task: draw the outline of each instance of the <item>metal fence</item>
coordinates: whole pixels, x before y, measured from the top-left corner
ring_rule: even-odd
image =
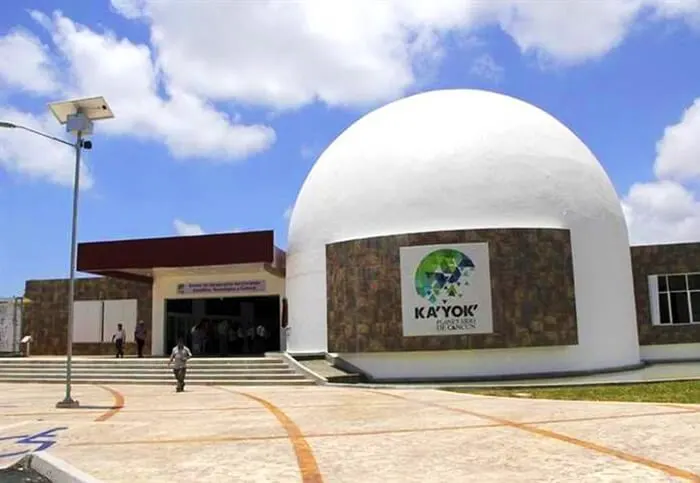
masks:
[[[22,335],[22,318],[25,300],[21,297],[13,297],[11,298],[0,298],[0,354],[7,353],[17,353],[21,351],[20,342]]]

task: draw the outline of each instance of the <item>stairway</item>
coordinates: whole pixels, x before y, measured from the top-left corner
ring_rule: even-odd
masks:
[[[296,371],[281,357],[240,358],[193,359],[188,362],[187,385],[240,385],[291,386],[314,385],[314,381]],[[72,367],[72,383],[77,384],[137,384],[170,385],[174,384],[174,376],[172,370],[167,368],[167,358],[119,358],[78,356],[73,358]],[[47,357],[38,356],[27,358],[0,358],[0,383],[65,383],[65,357]]]

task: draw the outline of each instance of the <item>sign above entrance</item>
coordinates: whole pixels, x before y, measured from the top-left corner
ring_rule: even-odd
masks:
[[[265,280],[247,280],[243,281],[222,282],[206,283],[192,283],[178,284],[177,289],[178,295],[191,294],[195,294],[250,293],[262,293],[266,291],[266,284]]]
[[[400,247],[403,336],[438,336],[491,333],[493,329],[491,297],[491,286],[488,243],[463,243],[465,244]]]

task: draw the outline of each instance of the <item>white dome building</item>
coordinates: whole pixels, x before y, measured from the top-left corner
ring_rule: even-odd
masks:
[[[618,197],[603,168],[581,140],[552,116],[529,104],[504,95],[476,90],[443,90],[419,94],[393,102],[366,115],[343,132],[321,155],[302,186],[291,217],[288,240],[286,296],[289,302],[289,332],[286,350],[292,353],[338,352],[339,357],[378,380],[486,377],[607,370],[638,365],[640,361],[628,233]],[[353,324],[367,324],[356,336],[371,334],[357,346],[329,347],[329,285],[328,246],[352,240],[387,239],[401,235],[452,232],[469,233],[468,240],[488,242],[492,277],[518,250],[494,235],[517,229],[557,230],[570,239],[570,262],[552,261],[559,268],[569,263],[572,275],[573,337],[554,343],[558,315],[547,315],[548,306],[533,307],[533,301],[546,298],[545,278],[522,289],[533,290],[528,308],[502,309],[521,302],[506,300],[514,291],[503,290],[504,282],[518,284],[514,274],[528,271],[529,262],[520,262],[492,282],[493,334],[486,342],[473,343],[485,331],[442,336],[455,339],[447,345],[435,341],[421,345],[420,336],[401,334],[383,346],[372,342],[372,324],[385,322],[355,314]],[[367,304],[390,304],[390,298],[377,293],[369,296]],[[533,266],[540,262],[536,251],[547,248],[531,247],[534,254],[528,258]],[[343,263],[362,268],[362,259],[354,258]],[[527,247],[532,235],[522,235],[519,247]],[[528,313],[538,313],[538,323],[529,320]],[[539,334],[547,323],[551,336]],[[385,270],[374,263],[375,274]]]

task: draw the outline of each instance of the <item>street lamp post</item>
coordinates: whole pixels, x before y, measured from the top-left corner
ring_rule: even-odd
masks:
[[[70,273],[68,293],[67,320],[66,367],[66,378],[65,397],[55,405],[59,408],[79,408],[79,402],[72,398],[72,352],[74,325],[74,301],[77,243],[77,233],[79,190],[81,154],[83,149],[91,149],[92,143],[88,140],[84,140],[84,136],[92,134],[93,128],[93,121],[113,118],[114,115],[103,97],[94,97],[53,103],[48,106],[61,125],[66,125],[66,131],[75,135],[75,142],[71,143],[62,139],[13,122],[0,121],[0,128],[20,129],[71,147],[75,150],[75,158],[73,192],[70,261]]]

